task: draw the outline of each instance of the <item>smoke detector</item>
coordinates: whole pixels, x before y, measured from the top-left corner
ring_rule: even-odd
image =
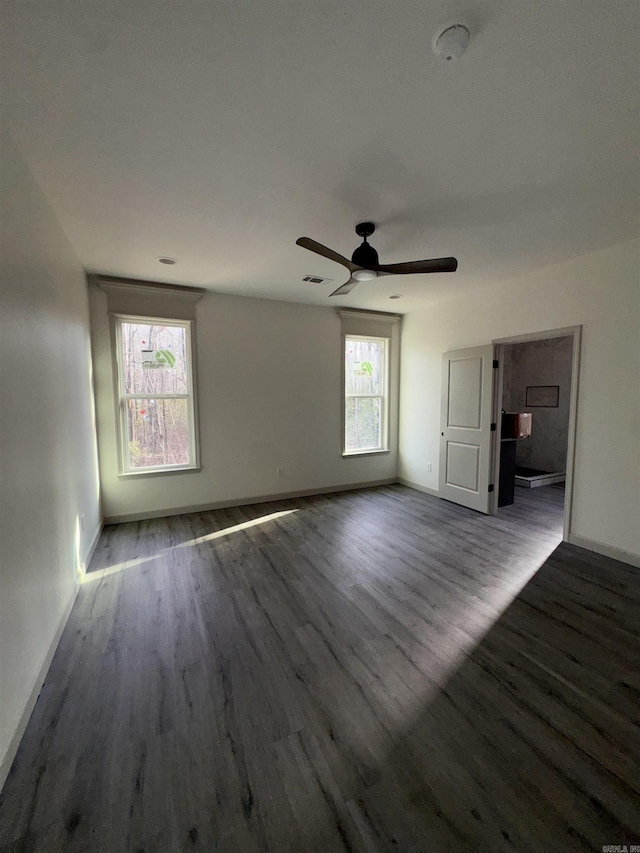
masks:
[[[460,58],[464,53],[470,41],[470,33],[468,28],[464,25],[459,23],[450,25],[435,35],[432,44],[435,55],[448,61]]]

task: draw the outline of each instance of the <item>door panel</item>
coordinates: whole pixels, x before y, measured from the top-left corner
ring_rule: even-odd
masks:
[[[494,350],[492,344],[484,347],[448,352],[443,355],[440,464],[439,492],[441,497],[484,513],[490,513],[489,487],[491,468],[491,428]]]
[[[481,412],[482,374],[482,359],[473,357],[449,361],[448,386],[449,399],[447,419],[447,426],[454,427],[476,429],[480,428]]]
[[[455,442],[447,442],[446,485],[455,486],[476,492],[479,490],[479,450],[477,446]]]

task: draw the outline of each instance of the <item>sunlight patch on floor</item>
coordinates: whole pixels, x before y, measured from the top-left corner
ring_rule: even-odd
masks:
[[[173,549],[165,549],[157,554],[152,556],[142,557],[124,561],[105,568],[89,572],[84,577],[82,581],[83,584],[91,582],[125,570],[154,560]]]
[[[178,548],[192,547],[207,542],[222,538],[237,532],[261,525],[267,522],[298,512],[297,509],[283,511],[277,512],[267,515],[220,530],[188,541],[175,547]]]
[[[213,541],[275,520],[296,513],[299,509],[293,509],[273,513],[216,531],[159,551],[153,555],[126,560],[108,567],[88,572],[82,576],[82,584],[89,583],[142,564],[152,562],[176,550],[195,546]]]

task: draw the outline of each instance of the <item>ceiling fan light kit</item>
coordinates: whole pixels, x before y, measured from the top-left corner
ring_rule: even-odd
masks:
[[[376,230],[373,222],[358,223],[355,229],[358,236],[363,238],[362,244],[354,251],[351,261],[333,250],[307,237],[298,238],[296,244],[306,249],[345,266],[350,271],[350,277],[347,282],[335,290],[330,296],[343,295],[349,293],[358,283],[372,280],[384,275],[407,274],[418,274],[444,272],[454,272],[457,268],[457,260],[453,257],[440,258],[385,265],[379,264],[378,255],[375,249],[367,242],[367,238]]]

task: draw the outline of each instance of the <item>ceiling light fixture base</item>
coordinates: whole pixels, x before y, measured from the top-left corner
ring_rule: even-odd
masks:
[[[375,230],[375,224],[372,222],[363,222],[356,225],[355,230],[357,235],[365,239],[373,234]]]

